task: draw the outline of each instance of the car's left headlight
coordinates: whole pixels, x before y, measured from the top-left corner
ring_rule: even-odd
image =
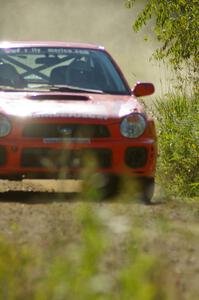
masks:
[[[3,137],[9,134],[11,130],[11,123],[5,116],[1,115],[0,116],[0,137]]]
[[[121,134],[125,137],[132,138],[136,138],[140,136],[144,133],[146,126],[146,122],[144,116],[138,113],[134,113],[128,116],[123,119],[120,125],[120,130]]]

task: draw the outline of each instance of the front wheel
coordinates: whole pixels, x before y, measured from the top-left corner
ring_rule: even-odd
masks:
[[[151,204],[151,200],[154,194],[155,186],[155,182],[154,178],[150,178],[146,177],[147,178],[142,178],[140,184],[140,199],[143,203],[147,204]]]
[[[123,179],[119,176],[114,174],[108,174],[104,175],[100,174],[102,175],[96,177],[92,177],[92,179],[96,179],[92,182],[92,186],[100,193],[98,194],[100,199],[109,199],[114,197],[121,193],[122,193],[125,188],[124,179],[122,180]],[[155,183],[155,182],[154,178],[148,177],[143,177],[145,178],[134,179],[133,177],[133,185],[135,189],[134,190],[132,194],[132,196],[134,195],[136,199],[140,201],[145,204],[150,204],[154,193]]]
[[[104,176],[104,178],[103,185],[99,188],[101,193],[101,195],[103,199],[107,199],[112,198],[118,195],[120,191],[121,186],[121,181],[119,176],[111,174]]]
[[[102,198],[111,198],[118,195],[118,194],[122,192],[122,181],[120,177],[116,175],[109,175],[104,177],[104,183],[101,187],[101,192]],[[151,204],[151,200],[154,194],[155,186],[155,182],[154,178],[148,177],[143,177],[145,178],[140,178],[138,181],[138,200],[147,205]],[[135,194],[136,192],[136,188],[135,190]]]

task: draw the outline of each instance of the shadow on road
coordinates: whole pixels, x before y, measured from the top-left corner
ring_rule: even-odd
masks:
[[[57,193],[59,192],[30,192],[24,191],[26,192],[20,191],[8,191],[10,192],[6,192],[0,193],[0,202],[15,202],[34,205],[32,204],[47,204],[55,202],[66,202],[73,201],[77,200],[79,193],[77,192]]]
[[[80,202],[78,201],[92,202],[92,200],[85,200],[85,197],[82,198],[82,194],[79,192],[37,192],[29,191],[31,192],[25,191],[7,191],[9,192],[4,192],[0,193],[0,203],[21,203],[29,205],[44,204],[58,203],[71,202]],[[134,203],[139,203],[136,201],[126,201],[118,196],[115,198],[103,199],[97,200],[93,200],[93,202],[102,202],[115,203],[117,202],[125,204]],[[150,203],[152,204],[148,204],[149,207],[154,206],[165,204],[165,202],[158,199],[154,199],[156,200]],[[144,204],[140,202],[141,206],[142,205]]]

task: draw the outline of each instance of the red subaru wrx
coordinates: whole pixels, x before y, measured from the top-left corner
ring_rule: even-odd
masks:
[[[2,42],[0,46],[0,179],[47,178],[60,178],[60,174],[65,178],[78,178],[87,166],[89,154],[95,158],[96,163],[95,172],[103,175],[104,189],[110,193],[116,192],[121,176],[127,176],[137,180],[140,184],[141,197],[144,202],[149,203],[153,195],[156,159],[157,157],[155,128],[153,119],[147,115],[137,98],[154,93],[154,86],[150,83],[137,83],[133,89],[130,88],[119,67],[110,55],[103,47],[88,44],[53,42],[14,42],[10,43]]]

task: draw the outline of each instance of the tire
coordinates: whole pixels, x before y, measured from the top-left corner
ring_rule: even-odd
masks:
[[[104,178],[104,183],[99,189],[102,199],[108,199],[112,198],[116,196],[122,191],[122,186],[121,188],[122,183],[121,179],[119,176],[115,175],[111,174],[113,175],[106,175]],[[138,200],[147,205],[151,205],[151,200],[154,194],[155,185],[155,181],[154,178],[145,177],[147,178],[143,178],[139,179],[138,188]]]
[[[99,188],[99,191],[101,195],[102,200],[103,199],[109,199],[114,197],[118,195],[120,190],[120,185],[121,181],[119,176],[111,174],[112,175],[107,175],[104,177],[104,181],[103,185]]]
[[[155,182],[154,178],[143,178],[141,179],[140,190],[141,195],[140,197],[141,202],[142,202],[147,205],[151,204],[151,200],[154,194],[155,186]]]

